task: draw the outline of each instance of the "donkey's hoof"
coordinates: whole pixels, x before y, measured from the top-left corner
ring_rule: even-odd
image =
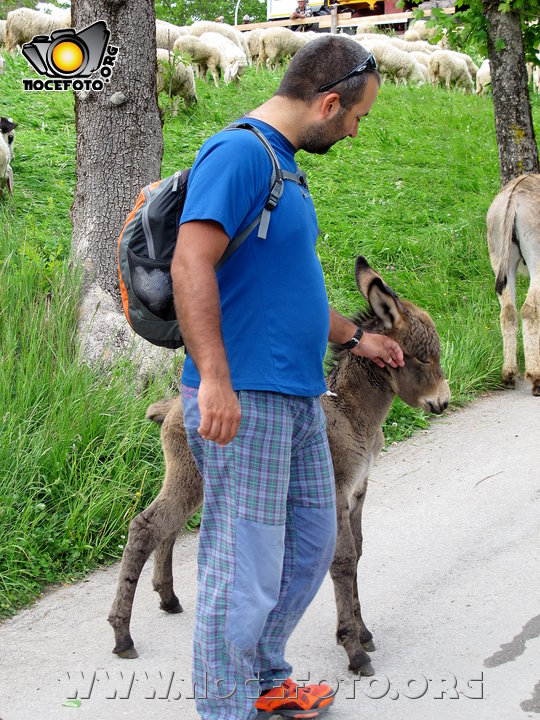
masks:
[[[360,666],[357,666],[352,663],[349,666],[349,670],[361,676],[369,677],[375,675],[375,671],[370,661]]]
[[[361,650],[359,650],[350,661],[348,669],[362,676],[370,676],[376,674],[371,663],[371,659],[368,654]]]
[[[116,654],[120,657],[124,659],[134,659],[138,657],[138,654],[136,650],[132,641],[129,645],[125,646],[117,645],[112,652]]]
[[[375,675],[375,671],[371,663],[367,663],[367,664],[362,666],[359,671],[359,675],[369,677]]]
[[[372,639],[366,641],[361,643],[364,650],[368,652],[372,652],[376,650],[376,647]]]
[[[178,614],[183,612],[183,609],[177,597],[175,597],[171,602],[167,603],[162,601],[160,604],[160,608],[166,612],[172,614]]]
[[[510,389],[514,389],[516,385],[516,381],[519,376],[519,373],[514,371],[507,371],[502,373],[502,382],[504,386]]]
[[[132,647],[122,651],[120,651],[116,654],[120,657],[124,659],[134,659],[138,658],[138,653],[135,648],[134,646]]]
[[[534,380],[532,384],[532,395],[535,396],[539,397],[540,395],[540,380]]]

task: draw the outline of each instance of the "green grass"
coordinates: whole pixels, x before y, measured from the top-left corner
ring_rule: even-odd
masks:
[[[140,392],[129,364],[121,363],[106,375],[79,362],[76,344],[76,307],[81,282],[68,263],[71,231],[69,213],[75,182],[75,134],[72,96],[68,93],[23,93],[21,79],[29,73],[25,60],[6,57],[6,74],[0,78],[0,112],[17,120],[14,197],[0,203],[0,615],[7,615],[34,598],[47,583],[70,580],[121,555],[130,519],[156,495],[164,471],[158,429],[143,419],[147,404],[172,391],[173,377],[158,379]],[[384,85],[370,116],[361,123],[358,139],[346,139],[324,156],[299,155],[299,163],[307,172],[322,231],[319,247],[331,304],[346,315],[357,311],[361,302],[353,278],[354,257],[363,253],[395,291],[428,310],[438,326],[443,348],[443,363],[452,389],[454,405],[470,401],[481,392],[499,386],[502,358],[497,305],[485,239],[485,213],[499,186],[492,100],[425,87],[418,89]],[[202,141],[225,124],[264,101],[276,87],[281,74],[249,70],[239,86],[216,88],[198,82],[199,105],[172,118],[164,95],[159,99],[165,111],[163,176],[191,164]],[[397,401],[384,427],[388,442],[401,439],[428,423],[424,414]],[[540,98],[532,98],[536,130],[540,133]]]

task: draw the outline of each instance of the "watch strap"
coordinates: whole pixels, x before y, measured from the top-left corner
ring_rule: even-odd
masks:
[[[353,349],[360,341],[364,333],[362,328],[358,327],[355,333],[352,338],[341,346],[343,348],[349,350]]]

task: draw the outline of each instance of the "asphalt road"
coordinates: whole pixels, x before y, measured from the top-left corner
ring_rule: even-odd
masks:
[[[515,390],[484,397],[472,406],[436,419],[429,430],[383,453],[374,469],[365,508],[365,544],[360,573],[364,617],[374,633],[377,650],[371,655],[377,676],[360,680],[348,672],[345,652],[334,643],[336,616],[332,584],[328,577],[288,644],[296,681],[328,679],[337,687],[336,700],[327,720],[517,720],[540,717],[540,398],[533,398],[524,382]],[[181,536],[175,551],[176,590],[184,607],[184,614],[169,616],[158,609],[158,599],[151,589],[151,561],[142,576],[135,604],[132,632],[140,656],[135,660],[121,660],[111,653],[114,637],[106,619],[115,591],[118,566],[94,574],[82,583],[50,590],[34,606],[0,625],[0,717],[4,720],[119,720],[196,720],[190,681],[190,652],[195,596],[197,534]]]

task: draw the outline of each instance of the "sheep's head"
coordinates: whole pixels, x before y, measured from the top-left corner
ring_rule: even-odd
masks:
[[[237,79],[239,72],[240,60],[235,60],[233,64],[228,64],[225,70],[224,75],[224,81],[227,85],[232,81]]]

